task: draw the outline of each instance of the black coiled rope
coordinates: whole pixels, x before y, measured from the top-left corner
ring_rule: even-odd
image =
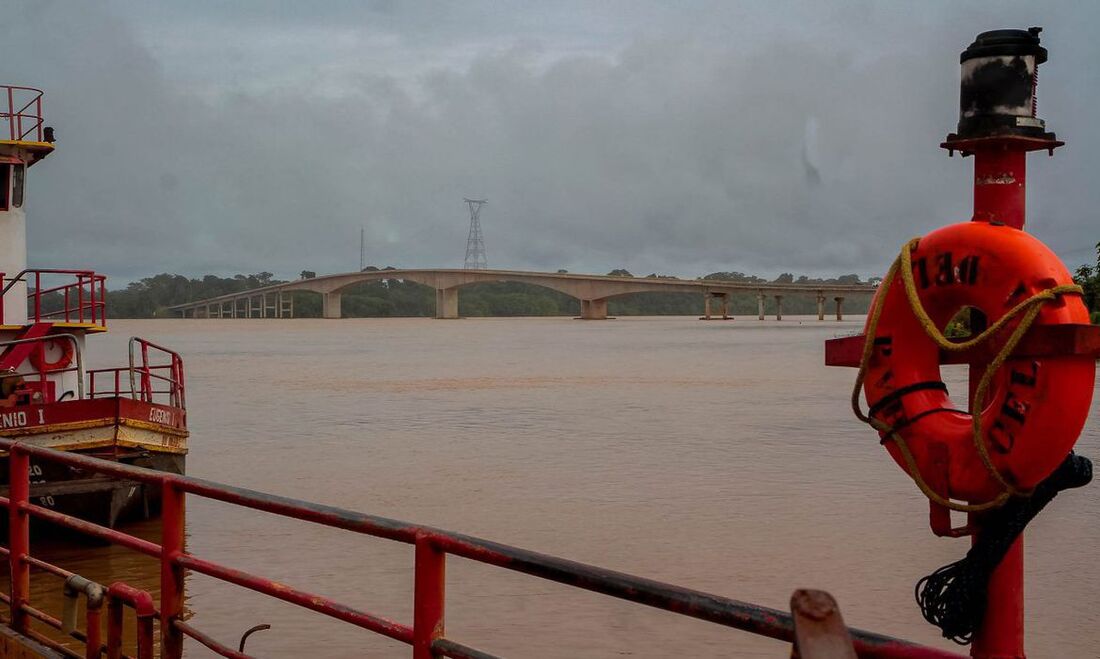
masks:
[[[1084,486],[1092,480],[1092,465],[1089,459],[1071,452],[1059,467],[1027,497],[1014,497],[1002,506],[982,516],[982,532],[964,558],[940,568],[917,582],[915,589],[916,600],[925,619],[942,630],[943,636],[959,644],[969,644],[985,615],[989,577],[1030,521],[1062,490]]]

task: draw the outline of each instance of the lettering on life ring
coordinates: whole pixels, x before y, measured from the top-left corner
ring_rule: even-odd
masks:
[[[1095,361],[1088,357],[1008,358],[989,381],[979,418],[980,438],[974,436],[975,420],[964,404],[953,402],[940,375],[940,347],[928,334],[907,294],[901,259],[894,280],[877,292],[872,308],[882,305],[862,385],[871,417],[894,431],[879,433],[892,457],[908,472],[907,449],[920,473],[910,476],[932,482],[933,443],[947,446],[946,491],[939,495],[974,502],[988,502],[1009,490],[1028,491],[1045,478],[1064,460],[1082,430],[1090,408],[1095,376]],[[1019,313],[1020,304],[1051,289],[1063,291],[1040,302],[1032,326],[1088,323],[1090,318],[1080,295],[1068,290],[1074,280],[1059,258],[1035,237],[1015,228],[977,221],[943,227],[920,239],[909,255],[911,278],[919,303],[935,327],[941,330],[964,308],[978,309],[990,328],[1016,308],[1017,312],[989,341],[991,354],[997,353],[1025,314]],[[903,439],[904,447],[891,440],[895,434]]]

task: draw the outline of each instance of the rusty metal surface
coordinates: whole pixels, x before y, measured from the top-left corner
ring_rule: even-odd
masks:
[[[0,439],[0,449],[11,452],[14,478],[11,501],[0,498],[0,505],[8,505],[12,520],[24,520],[30,514],[161,559],[162,570],[161,657],[181,657],[184,633],[210,647],[226,647],[179,621],[183,610],[183,572],[188,569],[301,606],[413,645],[415,639],[422,640],[420,656],[491,657],[443,637],[444,569],[446,553],[464,558],[788,642],[795,641],[793,616],[785,612],[444,530],[219,484],[211,481],[150,470]],[[184,492],[224,502],[349,531],[417,546],[414,625],[410,627],[281,583],[186,554],[183,546]],[[28,457],[77,466],[92,472],[162,486],[162,541],[159,545],[27,503],[17,484],[26,481]],[[959,659],[960,655],[861,630],[850,630],[858,657],[890,659]],[[14,547],[8,562],[28,569],[31,563],[15,559],[27,552]],[[147,620],[150,604],[141,601],[142,613]]]
[[[232,659],[253,659],[250,655],[235,650],[219,642],[203,632],[195,628],[180,620],[175,620],[173,625],[181,632],[187,636],[194,639],[206,647],[220,656]]]
[[[277,598],[316,612],[344,621],[406,643],[412,643],[413,629],[382,617],[360,611],[331,599],[300,590],[279,582],[227,567],[189,555],[183,554],[178,557],[177,564],[181,567]]]

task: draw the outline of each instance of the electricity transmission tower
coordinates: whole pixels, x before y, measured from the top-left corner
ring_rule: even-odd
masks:
[[[488,202],[484,199],[475,199],[463,198],[468,207],[470,215],[470,225],[466,250],[465,263],[465,269],[487,269],[486,252],[480,222],[481,207]]]

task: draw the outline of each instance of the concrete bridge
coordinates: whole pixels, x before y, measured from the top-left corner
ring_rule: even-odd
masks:
[[[341,291],[363,282],[389,280],[411,281],[434,288],[436,292],[436,318],[458,318],[458,296],[460,288],[474,284],[494,282],[522,282],[558,291],[581,301],[581,319],[598,320],[607,318],[607,303],[610,298],[643,292],[698,293],[704,296],[704,319],[729,318],[729,298],[733,293],[756,292],[758,300],[759,319],[764,320],[764,301],[769,295],[776,299],[777,319],[782,319],[782,299],[787,294],[816,294],[818,320],[824,320],[826,299],[833,298],[836,320],[842,320],[842,303],[848,295],[873,295],[876,289],[873,285],[844,285],[757,283],[710,280],[690,280],[493,270],[439,269],[395,269],[335,274],[283,283],[169,307],[184,317],[229,318],[293,318],[293,297],[285,294],[295,292],[312,292],[322,295],[323,318],[341,318]]]

